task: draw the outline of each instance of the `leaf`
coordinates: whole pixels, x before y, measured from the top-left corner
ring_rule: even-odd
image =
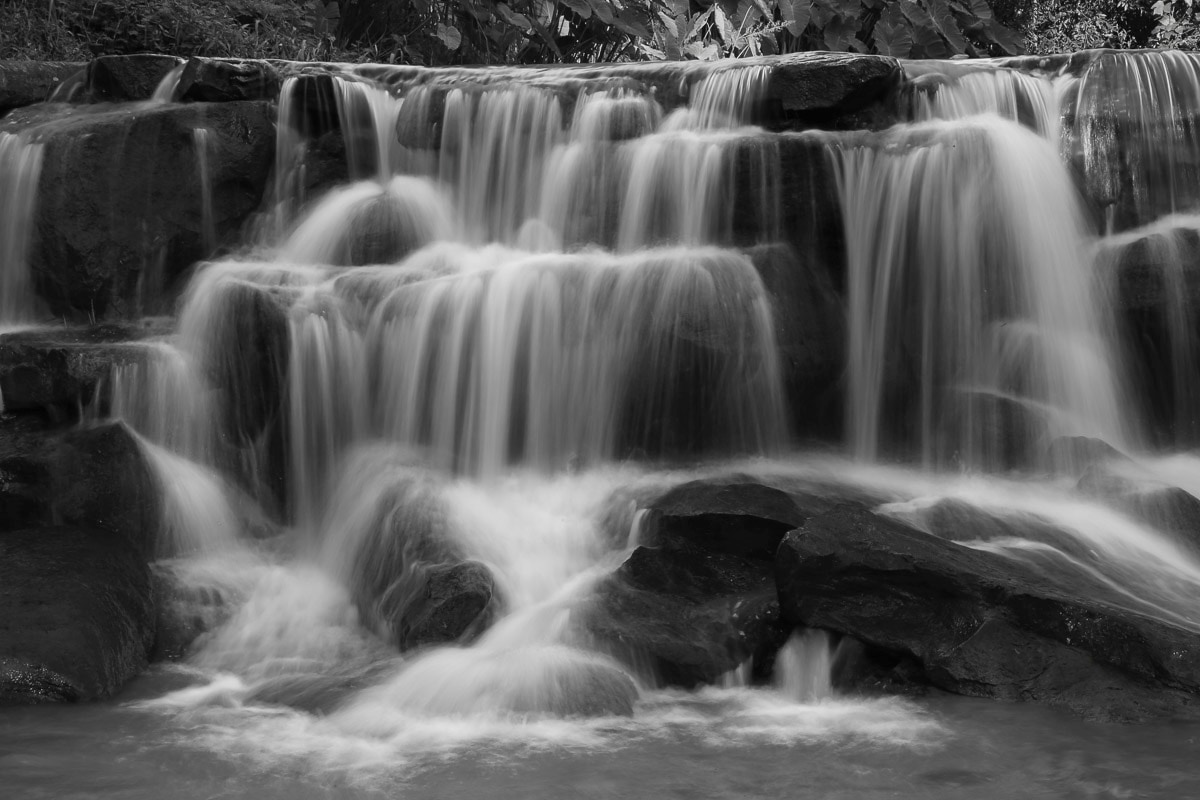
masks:
[[[589,19],[592,15],[592,9],[586,0],[559,0],[559,2],[567,7],[582,19]]]
[[[844,52],[851,49],[850,42],[857,30],[857,25],[844,17],[838,17],[824,27],[824,43],[829,51]]]
[[[966,52],[968,44],[950,10],[947,0],[924,0],[933,25],[937,31],[946,41],[954,54]]]
[[[898,5],[905,17],[909,22],[913,40],[912,58],[947,58],[952,54],[946,43],[938,33],[928,11],[913,0],[898,0]]]
[[[614,18],[613,26],[630,36],[649,40],[653,39],[653,35],[648,25],[640,19],[633,9],[629,9]]]
[[[531,24],[529,20],[525,15],[512,11],[510,7],[505,3],[501,2],[496,4],[496,11],[502,19],[512,27],[517,28],[523,31],[531,28]]]
[[[802,35],[812,16],[812,0],[778,0],[782,18],[789,33],[798,38]]]
[[[899,58],[909,58],[913,48],[913,38],[909,22],[898,4],[894,4],[885,9],[874,27],[874,43],[878,54]]]
[[[456,27],[439,23],[437,26],[437,36],[442,42],[448,50],[454,51],[458,49],[461,44],[461,34]]]
[[[589,3],[596,17],[606,24],[610,25],[614,24],[615,16],[615,10],[612,4],[607,0],[588,0]]]
[[[732,44],[735,37],[733,26],[727,15],[720,5],[714,4],[713,7],[714,13],[713,18],[716,23],[721,40],[727,45]]]

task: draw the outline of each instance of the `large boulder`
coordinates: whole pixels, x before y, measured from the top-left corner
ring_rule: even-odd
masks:
[[[39,328],[0,335],[0,396],[6,411],[41,411],[69,415],[94,401],[97,390],[116,367],[144,363],[148,353],[146,347],[137,341],[156,331],[143,326],[109,324],[83,328]]]
[[[74,75],[85,67],[84,63],[72,62],[9,61],[0,61],[0,117],[9,111],[45,101],[52,91],[64,81]]]
[[[752,658],[759,673],[766,671],[788,631],[778,624],[778,608],[771,563],[782,537],[812,515],[833,507],[838,501],[796,491],[785,491],[744,476],[732,475],[694,481],[670,488],[645,502],[635,549],[622,565],[598,585],[593,600],[581,610],[583,627],[594,643],[641,672],[648,681],[688,687],[713,682]]]
[[[86,96],[94,102],[124,102],[150,100],[165,77],[185,60],[175,56],[151,54],[115,55],[98,57],[88,64],[86,76]]]
[[[10,514],[0,515],[0,531],[14,530],[29,526],[52,524],[86,527],[93,536],[106,536],[149,558],[157,549],[161,516],[161,497],[157,480],[135,437],[124,423],[112,422],[51,435],[36,432],[0,437],[0,444],[7,445],[0,455],[0,509],[8,509]]]
[[[93,700],[110,696],[145,666],[154,635],[154,607],[148,568],[143,557],[132,545],[81,527],[50,527],[0,532],[0,635],[0,705]]]
[[[1091,718],[1130,720],[1169,717],[1200,718],[1200,635],[1125,608],[1112,588],[1082,570],[1042,565],[1042,569],[997,553],[965,547],[877,515],[860,505],[848,504],[812,518],[785,538],[777,554],[776,572],[782,615],[787,622],[841,632],[902,660],[916,659],[923,671],[921,679],[943,689],[966,695],[1041,702],[1065,707]]]
[[[341,523],[346,528],[338,534],[341,552],[334,555],[366,625],[400,649],[473,640],[491,625],[500,600],[494,578],[488,566],[467,558],[453,536],[438,483],[420,472],[373,461],[369,456],[347,468],[333,505],[349,502],[356,506]]]
[[[283,80],[276,67],[265,61],[192,57],[188,62],[181,76],[177,92],[180,98],[187,102],[223,102],[257,100],[274,100],[278,95]]]
[[[219,104],[159,105],[115,108],[103,112],[75,115],[41,127],[35,132],[44,145],[44,160],[39,183],[34,242],[29,255],[36,289],[56,315],[78,318],[130,317],[169,308],[169,299],[185,268],[211,254],[210,247],[232,244],[262,199],[274,157],[274,111],[268,102],[232,102]],[[204,187],[208,186],[210,202],[205,204]]]
[[[825,129],[882,129],[901,121],[897,104],[898,90],[903,80],[903,72],[898,61],[890,57],[843,53],[806,52],[781,57],[771,62],[773,66],[766,93],[766,99],[781,127],[792,129],[819,127]]]

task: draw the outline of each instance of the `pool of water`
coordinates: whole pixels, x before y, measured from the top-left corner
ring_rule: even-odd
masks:
[[[708,689],[698,693],[644,692],[634,717],[580,721],[395,718],[382,711],[371,726],[282,708],[213,700],[188,708],[172,700],[198,677],[179,667],[157,667],[113,701],[80,706],[7,709],[0,712],[0,773],[6,798],[307,798],[314,797],[497,798],[915,798],[1200,798],[1200,724],[1115,725],[1086,722],[1049,708],[943,696],[915,699],[842,697],[813,704],[798,704],[769,689]]]

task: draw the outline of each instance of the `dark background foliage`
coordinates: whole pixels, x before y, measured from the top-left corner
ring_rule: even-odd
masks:
[[[1061,52],[1096,47],[1197,47],[1200,34],[1196,18],[1199,0],[795,0],[0,0],[0,58],[84,60],[96,55],[134,52],[321,60],[377,61],[434,65],[480,63],[533,63],[663,59],[705,59],[822,49],[922,58]]]

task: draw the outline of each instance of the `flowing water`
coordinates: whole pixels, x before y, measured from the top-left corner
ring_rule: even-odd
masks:
[[[110,374],[93,406],[134,428],[165,498],[161,561],[207,629],[181,663],[157,665],[113,701],[81,708],[7,710],[0,717],[0,772],[18,797],[414,796],[983,797],[1185,797],[1197,794],[1195,726],[1121,728],[1085,723],[1051,710],[946,697],[896,698],[842,695],[834,689],[840,644],[823,631],[797,631],[779,653],[771,685],[751,686],[752,663],[695,692],[675,690],[594,645],[578,624],[596,585],[638,544],[645,513],[637,500],[691,478],[741,472],[775,485],[872,497],[878,513],[1054,574],[1066,566],[1136,613],[1200,633],[1200,551],[1178,528],[1154,525],[1078,480],[1091,458],[1053,443],[1089,436],[1130,456],[1107,465],[1115,480],[1200,494],[1200,461],[1182,450],[1194,442],[1200,377],[1189,286],[1200,242],[1188,175],[1199,154],[1192,127],[1200,84],[1191,55],[1110,54],[1078,75],[1021,72],[1006,64],[908,64],[912,121],[878,133],[800,134],[834,176],[828,197],[840,205],[846,263],[828,266],[845,293],[846,341],[842,455],[801,450],[781,319],[806,312],[783,305],[754,253],[763,245],[799,248],[782,165],[798,138],[755,127],[771,82],[770,66],[732,63],[595,75],[577,71],[357,69],[332,79],[333,110],[345,143],[350,181],[311,198],[303,190],[310,134],[298,120],[310,83],[290,77],[281,93],[273,197],[253,242],[235,257],[201,266],[182,297],[177,333]],[[26,253],[39,145],[0,132],[0,233],[0,288],[0,325],[25,322],[33,312]],[[468,646],[422,646],[420,625],[394,622],[452,564],[494,581],[489,625]],[[1132,314],[1157,326],[1155,375],[1170,375],[1167,392],[1138,370],[1148,346],[1125,335]],[[948,535],[940,515],[964,505],[1004,524]],[[1150,275],[1163,300],[1128,309],[1129,263]],[[192,139],[201,166],[209,159],[207,130]],[[205,186],[203,232],[211,238],[211,187]],[[170,102],[179,76],[171,74],[155,99]]]

